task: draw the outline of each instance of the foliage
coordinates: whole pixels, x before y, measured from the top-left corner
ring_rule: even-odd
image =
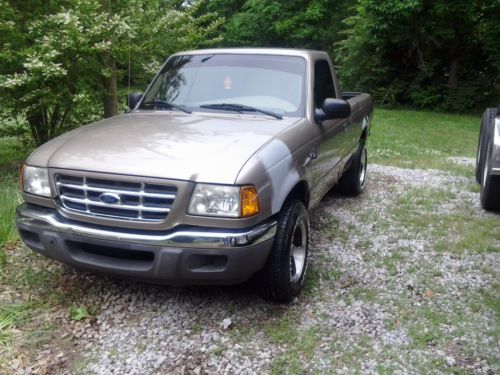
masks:
[[[340,57],[340,75],[345,85],[352,89],[368,91],[381,103],[410,105],[418,107],[460,112],[495,105],[500,95],[500,50],[498,46],[500,27],[494,16],[500,12],[500,2],[485,0],[432,1],[424,0],[360,0],[355,15],[345,20],[348,29],[345,33],[346,39],[337,44],[337,53]]]
[[[78,321],[88,318],[90,315],[87,310],[85,306],[78,306],[74,304],[70,306],[69,311],[69,316],[71,320]]]
[[[379,103],[457,112],[478,111],[486,106],[496,105],[500,94],[500,24],[495,17],[500,11],[500,0],[358,0],[354,2],[346,0],[154,0],[32,0],[28,2],[0,0],[0,136],[29,137],[38,145],[71,128],[113,115],[124,109],[124,88],[129,84],[143,89],[168,55],[179,50],[211,46],[265,46],[319,49],[329,51],[336,65],[343,89],[364,91],[372,94]]]
[[[197,2],[186,10],[164,1],[129,0],[125,1],[98,0],[36,1],[28,5],[22,2],[0,0],[0,31],[3,35],[0,56],[0,104],[7,113],[21,115],[27,122],[32,137],[36,144],[41,144],[68,128],[100,118],[103,114],[98,108],[98,102],[102,100],[105,112],[110,103],[109,114],[117,114],[117,79],[126,72],[129,53],[134,62],[134,71],[137,75],[137,84],[143,84],[151,73],[150,67],[157,68],[166,55],[179,49],[192,48],[218,42],[215,32],[221,21],[212,13],[194,16],[199,6]]]
[[[350,2],[346,0],[279,1],[275,0],[213,0],[208,2],[204,9],[217,12],[228,20],[224,26],[224,46],[264,46],[306,48],[325,50],[331,50],[333,43],[339,40],[340,36],[339,31],[343,26],[341,22],[350,12]]]
[[[338,69],[340,81],[344,89],[371,92],[379,103],[458,112],[477,111],[488,105],[495,105],[500,95],[500,50],[498,46],[500,26],[495,17],[500,11],[500,0],[438,0],[360,0],[355,2],[342,0],[279,1],[275,0],[211,0],[201,7],[202,11],[215,11],[227,19],[223,27],[224,46],[263,46],[319,49],[329,51]]]

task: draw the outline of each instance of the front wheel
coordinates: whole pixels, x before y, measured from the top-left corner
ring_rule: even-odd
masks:
[[[305,276],[307,267],[309,247],[309,220],[308,213],[303,203],[298,200],[293,200],[285,204],[282,209],[273,246],[267,262],[264,268],[257,276],[260,279],[261,291],[264,297],[269,300],[285,303],[289,302],[295,297],[299,295]]]

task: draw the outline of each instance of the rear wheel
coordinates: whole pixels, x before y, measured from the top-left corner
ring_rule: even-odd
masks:
[[[338,184],[339,188],[342,193],[354,196],[361,194],[364,189],[365,184],[366,180],[367,164],[368,164],[367,151],[364,141],[361,141],[358,150],[355,155],[351,165],[341,178]]]
[[[484,167],[482,173],[481,185],[480,198],[482,207],[487,210],[492,211],[500,211],[500,176],[492,175],[492,167],[491,163],[493,154],[493,143],[490,138],[487,142],[484,163]]]
[[[298,200],[292,200],[283,207],[278,224],[277,231],[272,249],[267,262],[263,270],[257,275],[263,296],[267,299],[278,302],[289,302],[295,297],[299,295],[305,276],[307,267],[309,246],[309,220],[307,211],[303,203]]]

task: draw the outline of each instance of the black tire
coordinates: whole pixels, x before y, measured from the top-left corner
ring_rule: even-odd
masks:
[[[492,175],[493,143],[493,137],[487,140],[487,144],[482,174],[480,196],[481,205],[485,210],[492,211],[500,211],[500,176],[496,175]]]
[[[303,203],[298,200],[291,200],[284,205],[279,218],[277,231],[272,249],[266,264],[263,269],[256,276],[259,283],[260,291],[264,298],[276,302],[287,303],[293,300],[293,298],[299,295],[306,274],[309,248],[309,220],[308,213]],[[302,257],[302,263],[300,263],[300,257]]]
[[[350,166],[347,171],[345,171],[338,184],[339,190],[343,193],[347,195],[355,196],[359,195],[363,192],[366,180],[367,165],[368,163],[366,146],[364,141],[360,141],[360,144],[352,162]]]
[[[490,139],[493,126],[494,119],[497,113],[497,108],[487,108],[483,113],[478,141],[477,151],[476,158],[476,181],[481,184],[482,177],[482,173],[484,169],[484,164],[487,150],[488,140]]]

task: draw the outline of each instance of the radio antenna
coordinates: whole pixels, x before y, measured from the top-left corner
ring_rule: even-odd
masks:
[[[129,18],[129,22],[128,41],[128,94],[132,93],[131,92],[131,45],[130,26],[130,20]]]

